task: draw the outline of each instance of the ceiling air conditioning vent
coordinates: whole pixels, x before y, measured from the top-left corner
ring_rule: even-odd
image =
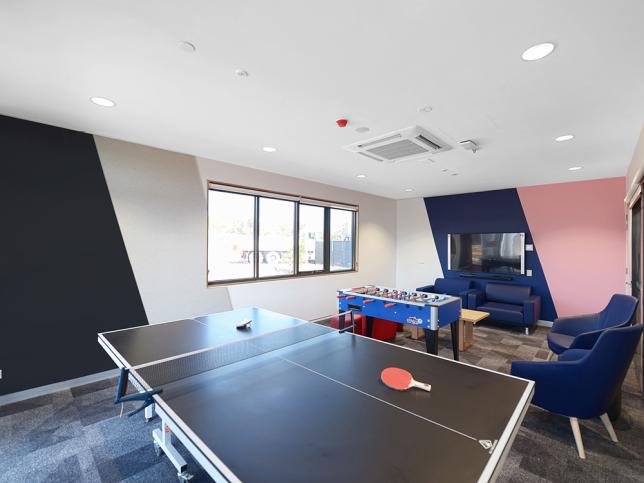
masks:
[[[343,148],[381,162],[391,163],[410,160],[437,153],[451,149],[451,147],[435,136],[419,126],[415,126],[393,132],[380,136],[346,146]]]

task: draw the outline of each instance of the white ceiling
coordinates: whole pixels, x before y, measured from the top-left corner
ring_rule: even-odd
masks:
[[[304,178],[394,198],[444,194],[625,175],[644,116],[644,0],[543,0],[536,2],[509,0],[323,0],[171,1],[3,0],[0,4],[0,113]],[[344,151],[343,145],[414,124],[422,125],[455,147],[434,157],[434,163],[420,160],[386,166]],[[539,61],[523,62],[520,55],[527,46],[546,41],[557,43],[555,53]],[[99,108],[87,100],[94,95],[116,100],[117,108]],[[460,140],[475,139],[482,148],[475,155],[456,146]],[[197,45],[196,53],[187,53],[179,47],[183,39]],[[577,136],[571,142],[555,143],[554,137],[571,132]],[[344,116],[351,121],[340,130],[334,121]],[[249,78],[236,77],[235,69],[247,69]],[[354,128],[369,125],[370,133],[358,134]],[[261,146],[276,146],[277,153],[264,153]],[[432,105],[431,113],[418,113],[418,107]],[[568,168],[577,164],[585,168],[571,173]],[[360,172],[369,175],[364,181],[354,178]]]

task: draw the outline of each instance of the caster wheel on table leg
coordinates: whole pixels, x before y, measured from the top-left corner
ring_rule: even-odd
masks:
[[[154,445],[154,449],[157,457],[160,457],[162,453],[162,449],[160,448],[159,444],[155,442]]]
[[[184,483],[187,481],[191,480],[193,477],[193,475],[189,473],[184,471],[184,472],[177,475],[179,483]]]

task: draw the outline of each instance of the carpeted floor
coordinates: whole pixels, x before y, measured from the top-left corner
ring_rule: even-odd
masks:
[[[112,403],[115,381],[107,380],[0,407],[0,482],[149,482],[177,482],[175,470],[166,457],[156,457],[151,440],[151,432],[159,420],[147,423],[141,415],[130,418],[119,418],[118,409]],[[587,453],[586,461],[578,459],[568,419],[531,406],[498,481],[505,482],[644,482],[644,399],[634,394],[635,380],[630,374],[625,386],[622,418],[614,425],[621,442],[612,444],[600,421],[583,421],[582,432]],[[480,325],[476,330],[476,345],[461,356],[463,361],[507,373],[511,360],[545,359],[547,352],[545,341],[547,329],[539,328],[530,336],[508,329]],[[187,460],[195,483],[210,480],[179,443],[178,448]],[[399,333],[396,343],[424,351],[424,343],[410,339],[407,333]],[[452,357],[448,332],[441,332],[441,355]]]

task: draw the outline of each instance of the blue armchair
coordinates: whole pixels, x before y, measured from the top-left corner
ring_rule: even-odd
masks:
[[[490,313],[491,319],[524,326],[527,335],[532,326],[539,320],[541,312],[541,297],[537,295],[532,295],[530,286],[491,283],[487,283],[484,292],[476,291],[468,295],[468,308]]]
[[[553,354],[560,354],[569,349],[591,349],[602,332],[609,328],[622,327],[629,324],[637,306],[638,300],[634,297],[622,294],[614,294],[606,307],[600,313],[559,318],[555,320],[548,337],[548,345],[551,351],[548,358],[549,360]]]
[[[458,297],[461,297],[463,308],[468,308],[468,295],[476,291],[472,289],[472,281],[461,279],[453,279],[437,278],[434,284],[417,288],[416,291],[442,294],[446,294]]]
[[[580,458],[586,458],[578,420],[600,417],[612,440],[617,442],[617,437],[607,413],[620,388],[636,349],[644,328],[642,324],[634,326],[604,330],[591,350],[574,349],[564,352],[558,361],[545,362],[517,361],[512,363],[511,374],[517,376],[535,381],[535,392],[532,403],[545,409],[569,417]]]

